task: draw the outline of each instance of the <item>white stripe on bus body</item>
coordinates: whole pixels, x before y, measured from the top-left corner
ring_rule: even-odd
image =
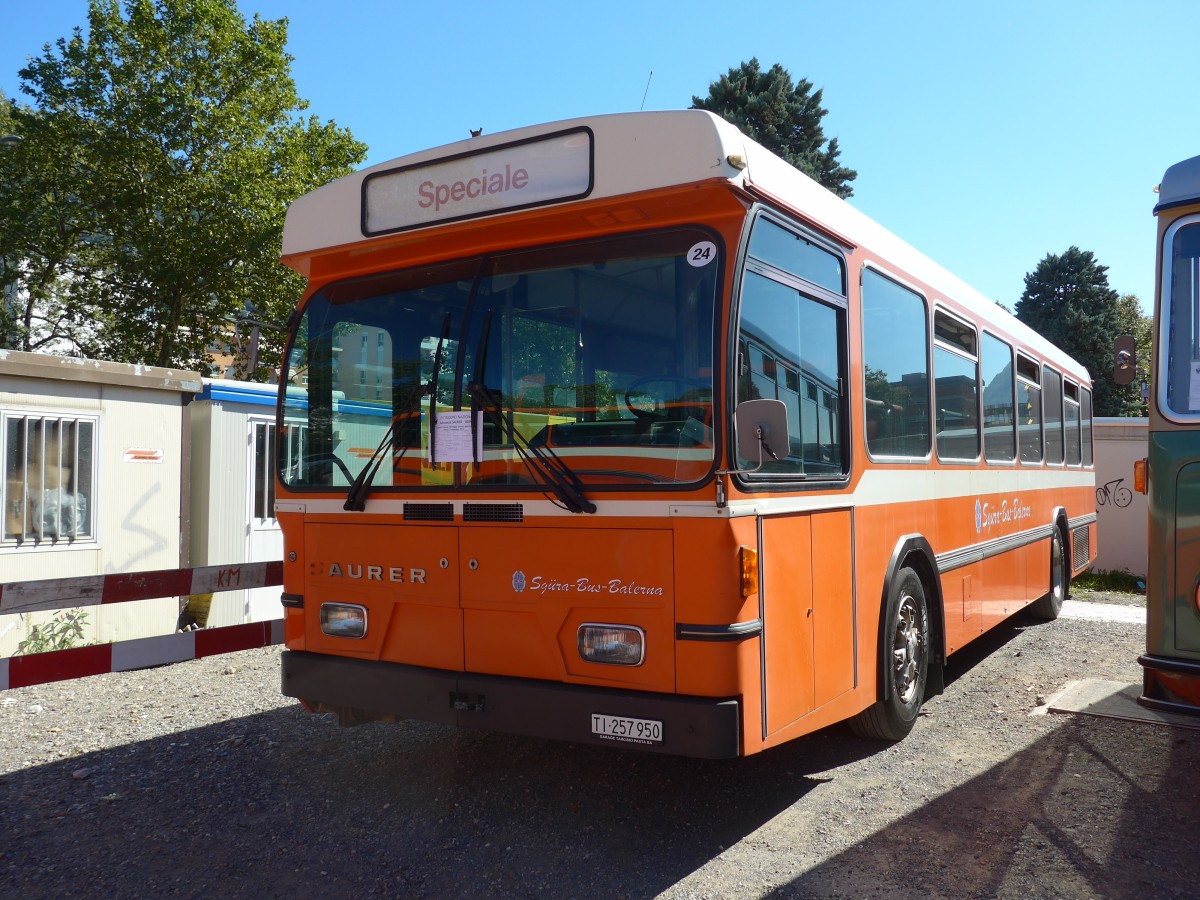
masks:
[[[689,501],[654,499],[608,501],[597,491],[588,496],[597,506],[596,516],[618,518],[730,518],[921,502],[979,496],[1022,494],[1073,487],[1094,488],[1094,473],[1089,470],[984,470],[924,469],[916,470],[874,468],[864,472],[853,491],[762,495],[733,500],[721,508],[712,500]],[[456,517],[462,517],[464,504],[505,506],[519,504],[526,516],[588,519],[587,515],[566,511],[548,500],[533,500],[516,496],[502,499],[490,494],[487,499],[440,499],[436,494],[395,498],[388,496],[368,497],[365,513],[400,517],[409,503],[451,503]],[[343,513],[344,496],[335,496],[278,503],[278,511],[322,514]],[[345,513],[350,519],[363,513]]]

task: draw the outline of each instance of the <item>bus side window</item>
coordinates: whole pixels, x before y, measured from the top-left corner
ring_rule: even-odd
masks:
[[[867,447],[872,456],[889,457],[927,458],[932,448],[929,420],[930,386],[928,354],[929,338],[925,301],[921,296],[869,268],[864,270],[862,281],[862,331],[865,395],[869,418],[878,422],[867,434]]]
[[[1045,457],[1047,464],[1060,465],[1064,462],[1063,396],[1062,389],[1062,377],[1058,372],[1047,366],[1043,366],[1043,403],[1045,427]]]
[[[1086,388],[1081,388],[1081,435],[1083,459],[1083,465],[1092,466],[1094,461],[1093,449],[1092,410],[1091,391]]]
[[[1010,345],[985,331],[982,342],[984,454],[988,462],[1012,462],[1015,457],[1014,372],[1013,351]]]
[[[974,461],[979,457],[980,438],[977,341],[975,329],[970,325],[954,318],[941,310],[936,310],[934,320],[934,366],[937,419],[937,452],[940,459]]]
[[[1081,421],[1079,397],[1079,386],[1070,382],[1065,382],[1064,389],[1065,456],[1067,465],[1078,466],[1082,464],[1081,429]]]
[[[847,467],[842,445],[842,424],[843,346],[844,311],[808,296],[793,287],[752,272],[747,272],[742,298],[739,349],[739,401],[758,399],[780,399],[787,407],[791,433],[788,457],[763,466],[764,473],[803,475],[840,475]],[[742,460],[739,465],[752,465],[756,461]]]
[[[1019,353],[1017,353],[1017,406],[1020,461],[1024,464],[1039,464],[1043,458],[1041,386],[1040,368],[1035,361]]]

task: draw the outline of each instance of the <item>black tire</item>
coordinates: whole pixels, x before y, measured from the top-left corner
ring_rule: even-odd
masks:
[[[1048,593],[1030,605],[1029,611],[1034,618],[1044,621],[1050,621],[1059,617],[1064,601],[1069,598],[1070,580],[1070,563],[1067,557],[1061,530],[1056,527],[1052,535],[1050,566],[1050,589]]]
[[[867,738],[894,742],[902,739],[912,730],[923,702],[930,663],[931,644],[928,608],[923,585],[915,570],[904,568],[898,572],[889,594],[883,644],[880,648],[880,675],[886,688],[885,696],[851,720],[851,728],[859,735]]]

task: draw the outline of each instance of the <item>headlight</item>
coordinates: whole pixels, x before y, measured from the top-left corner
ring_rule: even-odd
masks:
[[[337,603],[325,603],[321,605],[319,613],[321,630],[326,635],[335,637],[360,639],[365,636],[367,628],[367,609],[360,605]]]
[[[580,626],[577,633],[578,650],[582,659],[591,662],[613,665],[628,666],[637,666],[643,664],[645,653],[645,635],[642,629],[635,626],[587,623]]]

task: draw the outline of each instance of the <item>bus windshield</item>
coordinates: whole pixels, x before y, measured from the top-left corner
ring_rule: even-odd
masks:
[[[550,454],[589,488],[627,489],[638,485],[695,483],[713,468],[713,320],[721,268],[715,235],[698,229],[684,229],[481,256],[332,283],[313,295],[304,308],[289,350],[279,458],[282,481],[291,488],[346,488],[380,452],[385,457],[368,479],[370,490],[546,484],[528,455]]]
[[[1200,223],[1191,221],[1175,229],[1173,237],[1164,249],[1164,268],[1169,263],[1170,292],[1164,291],[1165,318],[1169,323],[1164,342],[1167,363],[1165,383],[1166,406],[1175,414],[1189,417],[1200,414]]]

